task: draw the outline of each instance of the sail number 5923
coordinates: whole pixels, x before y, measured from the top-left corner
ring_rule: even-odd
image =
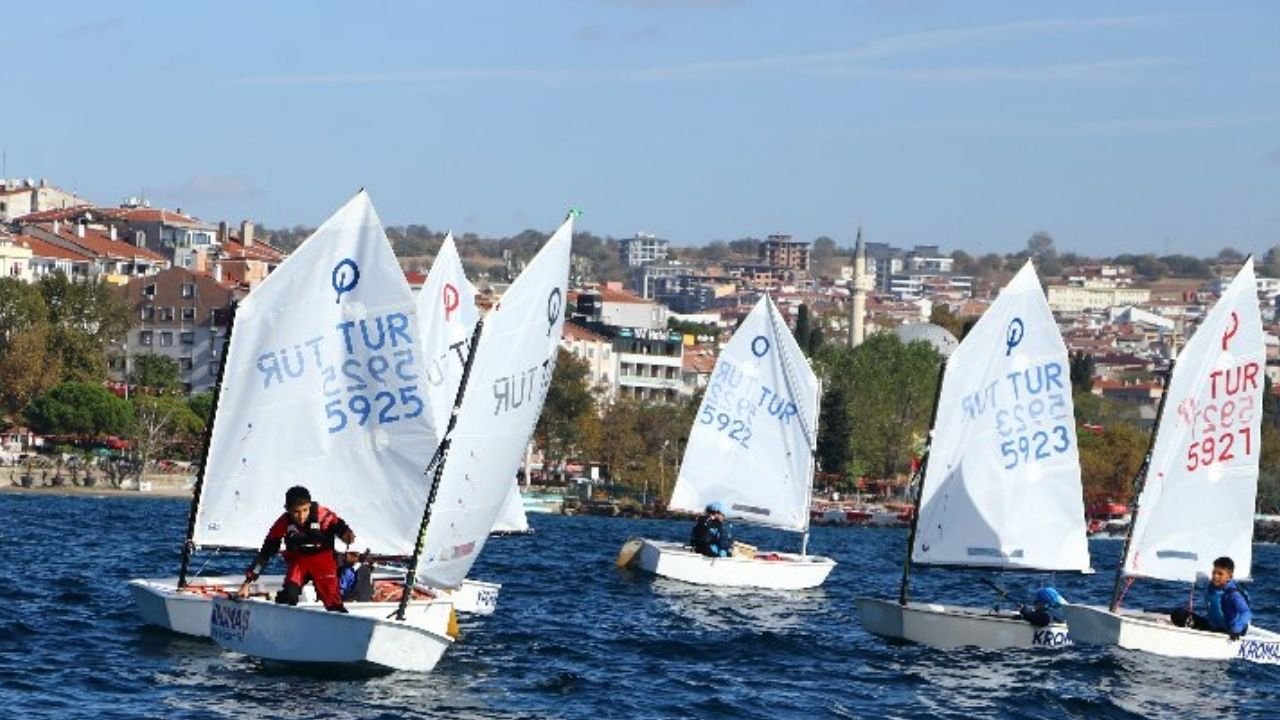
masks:
[[[1067,428],[1061,424],[1053,427],[1047,432],[1043,430],[1009,439],[1000,444],[1001,455],[1005,462],[1004,469],[1012,469],[1023,463],[1048,459],[1054,454],[1063,453],[1071,447],[1071,437]]]

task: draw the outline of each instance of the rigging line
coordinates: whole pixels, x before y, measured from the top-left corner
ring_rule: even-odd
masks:
[[[456,426],[478,348],[485,319],[481,317],[477,322],[472,334],[471,343],[447,427],[429,467],[432,479],[427,500],[424,507],[414,551],[408,563],[404,583],[405,588],[395,614],[397,619],[403,621],[409,603],[412,598],[412,589],[417,583],[417,569],[425,544],[427,533],[452,440],[452,434]]]
[[[232,298],[229,306],[226,336],[223,343],[216,381],[212,393],[210,415],[204,433],[202,458],[194,485],[191,503],[189,507],[186,535],[183,545],[178,582],[178,588],[185,587],[187,573],[194,545],[194,535],[205,478],[207,471],[214,426],[220,401],[235,322],[236,315],[241,301]]]
[[[799,397],[794,388],[799,384],[794,378],[790,363],[779,346],[779,355],[783,371],[783,380],[787,387],[788,394],[792,398]],[[803,434],[811,452],[816,449],[816,437],[809,426],[807,417],[801,413],[797,413],[797,418]],[[771,297],[766,293],[767,301],[769,305],[768,317],[771,331],[776,341],[781,337],[777,322],[778,313]],[[782,343],[774,343],[780,346]]]

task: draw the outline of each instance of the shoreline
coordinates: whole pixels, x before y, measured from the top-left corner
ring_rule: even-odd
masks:
[[[151,490],[145,491],[128,488],[118,488],[105,484],[96,484],[91,486],[66,484],[60,485],[34,485],[26,488],[20,484],[19,478],[24,468],[18,467],[0,467],[0,493],[70,496],[122,496],[146,498],[190,498],[193,490],[187,486],[188,476],[161,474],[149,474],[142,477],[143,481],[151,483]]]

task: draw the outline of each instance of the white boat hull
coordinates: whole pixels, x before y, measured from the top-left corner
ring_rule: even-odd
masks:
[[[1214,660],[1238,659],[1267,664],[1280,664],[1280,634],[1253,625],[1239,640],[1232,640],[1228,635],[1174,626],[1166,615],[1140,612],[1114,613],[1103,607],[1069,604],[1064,607],[1074,640],[1082,644],[1112,645],[1169,657]]]
[[[862,626],[871,633],[888,638],[905,640],[939,648],[973,647],[990,648],[1056,648],[1070,646],[1072,641],[1066,624],[1056,622],[1040,629],[1013,613],[994,614],[991,609],[913,602],[903,606],[894,601],[871,598],[855,598]]]
[[[199,637],[210,637],[211,598],[227,592],[235,592],[243,580],[243,576],[197,577],[190,580],[186,589],[177,589],[177,578],[137,579],[128,582],[130,593],[140,616],[144,623],[183,634]],[[467,580],[458,588],[451,590],[432,590],[438,599],[450,601],[458,613],[486,616],[495,612],[501,584]],[[253,587],[253,592],[272,594],[281,588],[284,576],[261,576]],[[301,606],[320,605],[315,601],[314,590],[310,584],[303,588]],[[364,605],[385,605],[381,603],[361,603],[347,602],[348,611]]]
[[[836,564],[831,558],[817,556],[804,556],[786,553],[757,552],[755,557],[734,557],[714,558],[702,555],[681,544],[643,539],[640,547],[631,559],[630,566],[645,572],[694,584],[727,587],[743,587],[788,590],[811,588],[821,586]]]
[[[212,600],[211,636],[218,645],[229,650],[271,661],[323,665],[368,665],[386,669],[419,672],[430,672],[453,641],[447,634],[452,607],[448,602],[411,602],[405,621],[386,618],[397,608],[397,603],[362,603],[351,613],[329,612],[318,606],[287,606],[260,599],[236,600],[227,597],[217,597]]]

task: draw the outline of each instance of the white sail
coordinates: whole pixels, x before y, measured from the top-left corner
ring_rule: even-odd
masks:
[[[482,549],[506,498],[541,410],[554,369],[565,312],[572,230],[572,218],[561,226],[502,297],[497,308],[486,317],[447,458],[418,570],[424,581],[435,587],[455,587],[464,579]]]
[[[1031,262],[1027,262],[950,356],[940,392],[927,468],[921,491],[916,538],[911,550],[913,561],[921,564],[1088,571],[1089,561],[1067,352]]]
[[[1137,511],[1123,571],[1128,575],[1178,581],[1194,581],[1198,574],[1208,573],[1215,558],[1229,555],[1234,561],[1237,580],[1250,577],[1255,502],[1259,464],[1265,359],[1265,346],[1252,260],[1248,260],[1179,354],[1175,365]]]
[[[421,475],[436,446],[422,392],[425,380],[412,294],[367,194],[361,191],[308,239],[239,305],[217,410],[193,540],[197,546],[259,547],[269,526],[282,513],[285,489],[298,483],[309,488],[313,498],[345,518],[358,536],[358,547],[388,554],[412,553],[428,488]]]
[[[514,478],[510,484],[506,499],[492,529],[496,533],[528,533],[530,528],[523,504],[523,500],[517,482]]]
[[[466,277],[451,232],[446,237],[424,283],[417,296],[416,302],[420,333],[424,347],[425,381],[423,389],[436,436],[443,435],[456,395],[472,332],[479,315],[475,302],[475,289]]]
[[[808,528],[813,454],[816,438],[818,407],[818,381],[772,300],[766,295],[757,303],[720,354],[691,431],[670,506],[676,509],[699,512],[714,500],[724,503],[727,516],[762,525],[803,532]]]

